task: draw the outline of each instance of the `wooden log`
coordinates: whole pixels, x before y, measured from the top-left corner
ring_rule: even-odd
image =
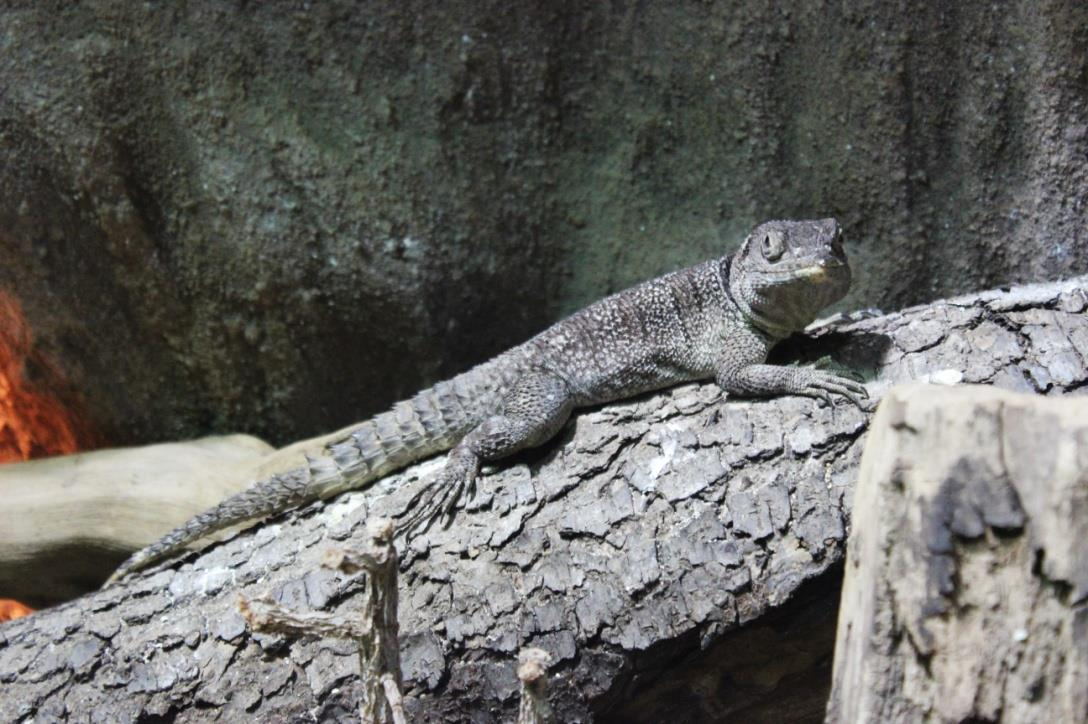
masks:
[[[826,720],[847,723],[915,721],[1086,722],[1088,716],[1088,397],[1049,399],[976,386],[939,390],[922,385],[894,389],[884,400],[872,424],[859,475],[836,643],[833,692]]]
[[[158,540],[167,532],[252,483],[306,464],[307,456],[320,455],[329,441],[341,439],[348,428],[276,449],[255,437],[240,434],[209,437],[190,441],[103,450],[0,465],[0,597],[11,597],[40,606],[53,605],[94,590],[132,552]]]
[[[252,436],[230,435],[183,442],[106,450],[0,465],[0,596],[15,598],[39,606],[65,601],[93,589],[134,549],[153,541],[174,526],[248,485],[273,448]]]
[[[558,721],[773,720],[783,712],[821,711],[828,691],[831,651],[794,645],[790,628],[816,626],[841,566],[851,497],[869,414],[847,406],[828,409],[806,399],[723,400],[714,385],[691,385],[580,414],[555,443],[518,457],[481,481],[478,497],[445,529],[433,529],[400,550],[400,636],[406,713],[411,721],[511,721],[518,711],[517,651],[532,646],[550,652],[549,704]],[[362,534],[367,518],[402,516],[410,500],[442,465],[434,459],[387,478],[370,491],[353,493],[285,515],[195,555],[100,593],[0,626],[0,720],[81,716],[93,711],[114,722],[165,716],[178,721],[352,719],[363,696],[355,647],[327,642],[302,642],[249,633],[235,607],[236,598],[269,592],[285,608],[336,611],[349,605],[359,585],[318,565],[325,550]],[[780,356],[811,359],[826,355],[867,375],[876,398],[894,383],[920,378],[936,383],[977,382],[1058,395],[1088,382],[1087,278],[1080,279],[958,298],[861,321],[840,321],[783,346]],[[808,640],[831,641],[829,630]]]

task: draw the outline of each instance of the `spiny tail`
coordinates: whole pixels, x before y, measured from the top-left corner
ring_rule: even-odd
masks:
[[[259,481],[174,530],[155,543],[133,554],[106,582],[107,586],[135,571],[175,554],[185,546],[210,534],[246,521],[288,510],[314,500],[331,497],[348,490],[361,488],[387,474],[433,454],[449,449],[479,422],[498,407],[504,392],[520,373],[523,350],[517,349],[424,391],[350,430],[344,437],[326,445],[323,456],[307,457],[307,465]]]

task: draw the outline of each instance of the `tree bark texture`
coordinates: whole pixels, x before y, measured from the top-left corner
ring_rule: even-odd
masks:
[[[530,645],[550,653],[549,698],[558,721],[660,719],[648,692],[667,692],[671,717],[715,721],[744,711],[749,722],[767,719],[766,707],[781,706],[790,669],[769,679],[735,677],[738,666],[760,656],[716,646],[756,625],[808,587],[834,576],[844,552],[849,506],[869,415],[850,406],[824,408],[807,399],[727,400],[710,384],[690,385],[580,414],[556,442],[522,456],[482,479],[477,497],[447,529],[433,529],[401,550],[401,650],[408,717],[415,721],[506,721],[516,718],[518,703],[517,652]],[[354,645],[249,634],[235,605],[239,593],[251,599],[268,593],[285,608],[334,611],[349,605],[360,584],[318,566],[324,551],[363,537],[368,516],[400,516],[420,485],[436,476],[442,460],[432,460],[385,479],[372,489],[284,515],[176,565],[0,627],[0,720],[69,718],[121,722],[159,716],[181,721],[352,720],[362,691]],[[810,359],[826,355],[867,375],[876,398],[893,383],[922,379],[938,383],[977,382],[1054,395],[1083,388],[1088,380],[1088,277],[959,298],[870,319],[840,320],[783,345],[780,356]],[[676,678],[701,667],[701,680]],[[720,659],[721,669],[709,665],[701,651]],[[820,656],[805,655],[818,672]]]
[[[1088,449],[1088,398],[1045,399],[976,386],[944,391],[912,386],[893,389],[875,416],[859,474],[836,646],[834,684],[827,721],[845,723],[927,721],[1085,722],[1088,718]]]

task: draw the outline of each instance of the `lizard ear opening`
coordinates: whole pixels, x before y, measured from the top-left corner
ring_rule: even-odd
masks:
[[[750,234],[744,240],[737,253],[737,257],[743,257],[747,255],[749,251],[750,244],[752,237]]]

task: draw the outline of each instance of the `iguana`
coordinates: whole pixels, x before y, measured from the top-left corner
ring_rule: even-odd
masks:
[[[867,394],[863,384],[830,371],[764,364],[769,350],[778,341],[810,324],[823,308],[844,296],[851,277],[837,220],[770,221],[757,226],[734,254],[664,275],[594,303],[501,355],[437,385],[350,429],[302,467],[258,481],[131,556],[107,583],[174,554],[187,544],[224,528],[359,488],[413,462],[445,450],[451,450],[443,472],[413,502],[400,526],[410,529],[452,514],[460,500],[473,494],[481,463],[494,461],[549,440],[564,426],[574,409],[605,403],[693,380],[714,379],[726,393],[747,396],[797,394],[832,402],[835,394],[861,407]]]

